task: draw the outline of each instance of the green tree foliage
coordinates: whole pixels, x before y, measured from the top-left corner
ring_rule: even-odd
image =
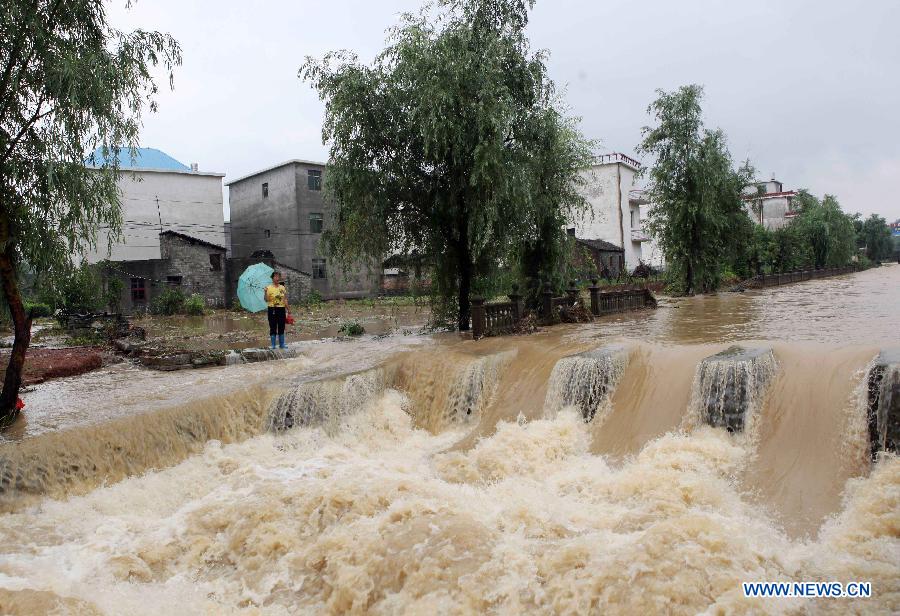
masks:
[[[83,314],[97,311],[103,306],[104,302],[101,279],[97,271],[86,263],[78,266],[59,267],[49,270],[44,275],[36,274],[35,286],[40,300],[52,306],[54,310],[61,310],[66,312]]]
[[[889,226],[884,218],[876,214],[872,214],[862,222],[860,235],[868,258],[873,261],[879,261],[883,259],[888,259],[892,256],[893,250],[893,243],[891,231]]]
[[[848,264],[855,253],[856,235],[851,217],[843,212],[836,198],[827,194],[821,201],[805,190],[800,190],[795,198],[795,204],[799,209],[799,214],[790,225],[793,231],[798,233],[808,248],[812,265],[817,268],[842,266]]]
[[[747,163],[736,171],[722,130],[709,130],[704,127],[701,115],[702,87],[695,85],[681,87],[673,93],[658,91],[658,99],[647,108],[657,125],[645,128],[639,151],[653,159],[649,174],[649,192],[653,205],[650,211],[648,230],[657,238],[665,255],[674,288],[688,294],[713,290],[718,286],[722,273],[736,263],[746,263],[752,228],[742,198],[742,190],[752,181],[752,169]]]
[[[117,161],[97,170],[85,168],[85,155],[101,145],[136,147],[141,114],[146,107],[154,109],[153,97],[157,90],[149,71],[160,64],[169,72],[180,62],[180,49],[175,39],[157,32],[121,32],[108,25],[103,2],[91,0],[5,0],[0,15],[0,279],[15,327],[15,341],[0,397],[0,421],[9,422],[14,416],[25,352],[30,341],[30,315],[25,311],[16,276],[24,263],[40,274],[53,270],[64,270],[71,257],[96,244],[96,231],[101,225],[109,228],[114,238],[121,227],[121,209],[116,188]]]
[[[789,225],[772,231],[764,229],[761,225],[755,225],[749,259],[751,274],[787,272],[808,268],[838,267],[848,264],[856,252],[856,230],[854,225],[857,217],[850,217],[842,211],[835,197],[827,195],[821,201],[806,190],[801,189],[795,198],[794,207],[799,212]]]
[[[455,316],[459,329],[468,329],[470,298],[474,284],[500,267],[510,267],[520,260],[531,278],[546,273],[559,260],[564,240],[561,221],[586,209],[586,203],[577,191],[578,171],[589,163],[590,147],[561,108],[553,83],[547,78],[546,53],[531,51],[525,30],[533,0],[461,0],[441,3],[442,11],[425,10],[418,15],[406,14],[391,34],[387,46],[369,66],[347,52],[329,53],[320,62],[308,57],[299,74],[316,88],[326,104],[323,140],[331,146],[326,191],[336,205],[335,225],[323,237],[331,253],[346,264],[362,258],[380,261],[390,254],[421,254],[430,270],[436,299]]]

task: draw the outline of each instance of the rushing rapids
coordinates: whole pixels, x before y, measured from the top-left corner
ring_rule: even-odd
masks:
[[[274,384],[258,366],[222,368],[242,377],[244,386],[181,405],[26,438],[0,447],[5,513],[0,519],[0,613],[147,614],[216,613],[546,613],[674,614],[897,613],[900,609],[900,458],[870,449],[870,382],[880,349],[878,337],[852,345],[739,338],[676,345],[604,335],[604,320],[588,326],[560,327],[533,335],[471,342],[448,338],[415,342],[382,358],[377,341],[305,348],[304,357],[267,370],[279,373]],[[871,599],[764,599],[743,597],[741,581],[871,581]],[[342,353],[343,374],[321,368],[325,356]],[[746,363],[729,347],[739,340]],[[725,429],[740,416],[740,429]]]

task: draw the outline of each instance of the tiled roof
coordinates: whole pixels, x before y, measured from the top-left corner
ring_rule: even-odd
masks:
[[[166,230],[159,234],[162,235],[171,235],[192,243],[204,245],[218,250],[227,251],[226,247],[201,239],[182,233],[170,230]]]
[[[576,242],[591,248],[598,250],[612,252],[624,252],[624,249],[615,245],[610,242],[600,239],[588,239],[576,238]]]

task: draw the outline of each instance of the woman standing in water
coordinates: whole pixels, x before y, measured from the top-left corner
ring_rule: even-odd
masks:
[[[266,302],[268,307],[267,312],[271,344],[270,349],[276,349],[276,335],[277,335],[279,348],[286,349],[285,338],[285,327],[288,309],[287,291],[281,280],[281,274],[276,271],[271,274],[272,283],[266,287],[264,292]]]

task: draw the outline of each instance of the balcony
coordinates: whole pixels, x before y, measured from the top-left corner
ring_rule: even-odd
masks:
[[[629,191],[629,205],[635,206],[648,205],[650,202],[645,193],[644,189],[633,189]]]
[[[635,159],[621,153],[609,153],[595,156],[594,160],[595,164],[599,164],[622,163],[631,167],[637,170],[641,170],[641,163]]]
[[[636,227],[632,227],[631,232],[631,242],[647,242],[651,241],[650,236],[645,232],[641,226]]]

